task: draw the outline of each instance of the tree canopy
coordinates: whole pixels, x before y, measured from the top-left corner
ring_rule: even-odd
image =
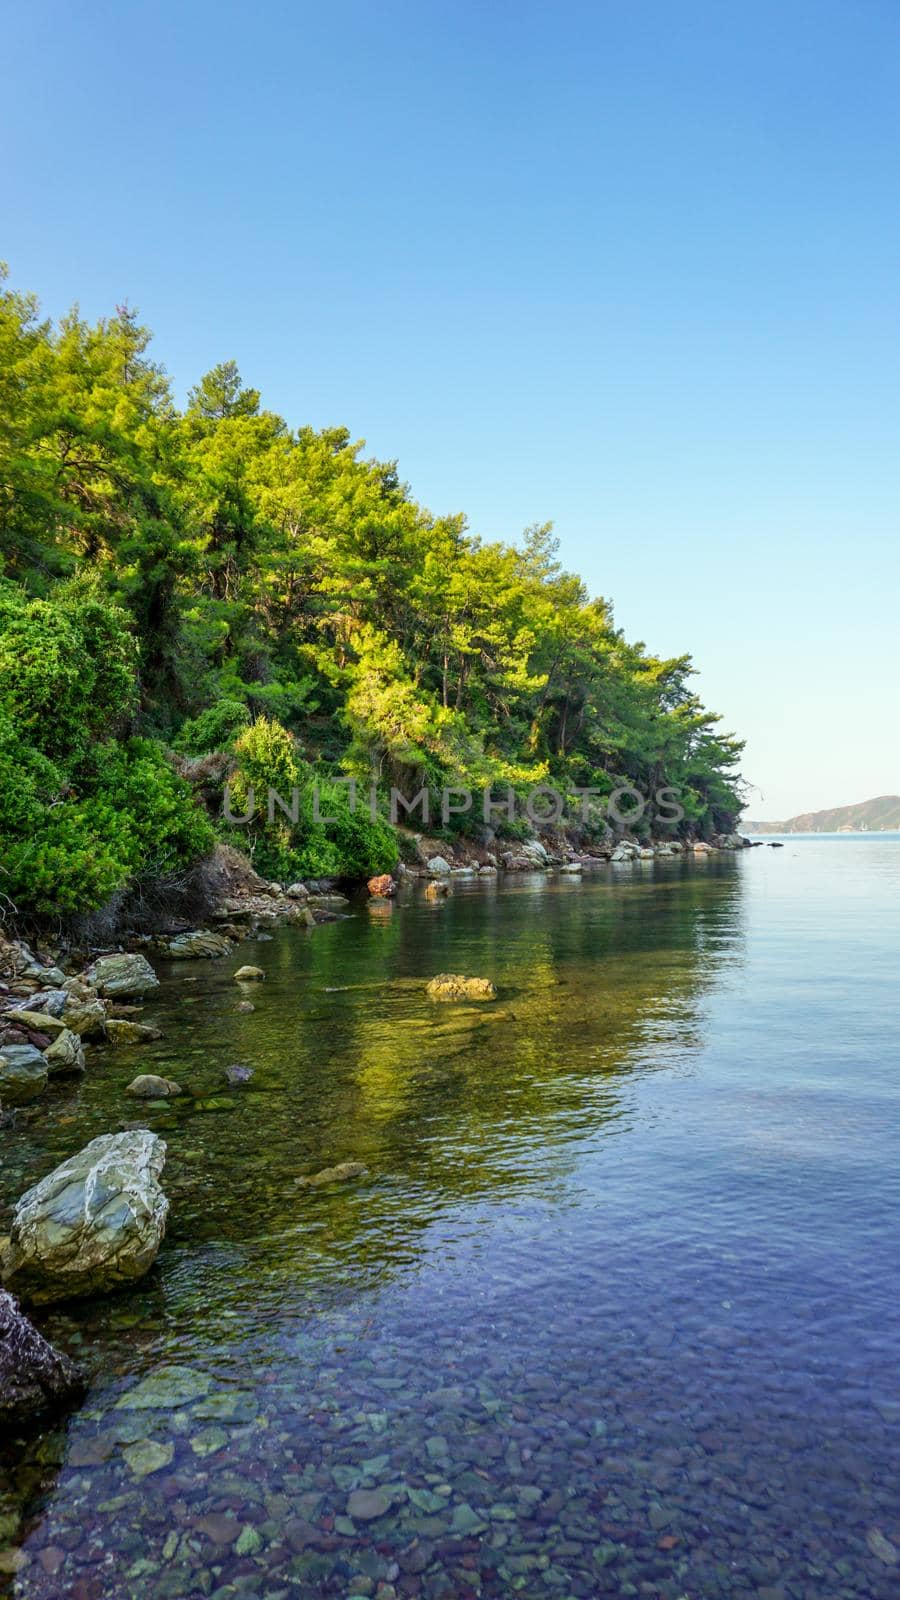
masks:
[[[228,359],[200,378],[180,410],[165,373],[149,354],[150,335],[127,305],[93,325],[74,310],[57,325],[42,318],[35,300],[2,281],[0,294],[0,705],[17,737],[72,775],[114,707],[105,737],[147,739],[202,755],[197,743],[230,750],[263,718],[288,730],[301,768],[344,771],[411,796],[424,786],[551,783],[609,791],[624,779],[651,793],[663,784],[678,788],[690,822],[705,830],[731,826],[740,804],[736,773],[741,747],[692,691],[690,656],[662,659],[623,637],[607,600],[591,597],[578,577],[564,570],[550,525],[533,526],[515,546],[474,536],[461,514],[435,515],[417,503],[393,463],[370,459],[345,428],[296,427],[267,409]]]

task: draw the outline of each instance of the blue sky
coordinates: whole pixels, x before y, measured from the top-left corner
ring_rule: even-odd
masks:
[[[375,454],[395,458],[420,499],[435,511],[465,510],[475,533],[513,540],[530,521],[554,520],[566,563],[615,603],[618,622],[659,652],[693,652],[703,695],[748,742],[744,770],[758,789],[749,810],[768,817],[900,791],[896,701],[900,383],[900,9],[895,0],[758,0],[742,8],[713,0],[523,3],[236,4],[159,0],[152,6],[29,2],[6,10],[0,128],[4,149],[0,248],[17,286],[35,290],[50,314],[77,300],[91,317],[126,299],[139,307],[180,395],[215,361],[230,357],[290,422],[345,423]]]

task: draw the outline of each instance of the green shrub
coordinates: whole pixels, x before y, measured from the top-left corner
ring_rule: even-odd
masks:
[[[230,750],[237,739],[247,727],[250,717],[247,707],[239,700],[225,698],[201,712],[196,718],[187,720],[182,726],[174,747],[180,752],[191,755],[202,755],[213,752]]]
[[[136,698],[136,646],[128,631],[126,614],[112,602],[101,598],[95,588],[84,580],[56,585],[51,599],[28,600],[23,591],[8,582],[0,582],[0,705],[8,712],[22,741],[51,758],[73,763],[96,738],[105,738],[132,713]]]
[[[216,837],[208,817],[197,803],[188,784],[171,769],[161,746],[149,740],[135,738],[121,743],[111,742],[97,749],[79,772],[82,778],[90,769],[96,797],[109,803],[126,818],[139,844],[133,870],[140,877],[162,877],[178,871],[212,850]]]

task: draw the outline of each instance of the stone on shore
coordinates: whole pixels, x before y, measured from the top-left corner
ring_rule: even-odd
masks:
[[[33,1419],[38,1419],[78,1399],[86,1387],[83,1375],[70,1359],[53,1348],[23,1314],[13,1296],[0,1289],[0,1425],[4,1431],[22,1426]]]
[[[373,898],[385,899],[393,897],[397,891],[397,885],[391,874],[383,874],[370,878],[367,883],[367,890]]]
[[[183,1092],[180,1086],[176,1082],[154,1074],[143,1074],[138,1076],[127,1086],[125,1093],[135,1098],[150,1099],[168,1098],[179,1095]]]
[[[444,973],[434,976],[427,985],[426,993],[431,999],[441,1001],[476,1000],[484,1001],[497,999],[497,989],[493,982],[485,978],[469,977],[459,974]]]
[[[49,1068],[45,1055],[32,1044],[4,1044],[0,1050],[0,1102],[14,1106],[23,1105],[37,1098],[46,1089],[49,1073]]]
[[[98,1039],[103,1037],[105,1033],[107,1017],[105,1005],[98,999],[78,1000],[69,1001],[64,1013],[64,1023],[69,1029],[83,1039]]]
[[[449,876],[452,870],[449,862],[443,857],[439,855],[435,855],[427,861],[427,872],[433,876],[438,877]]]
[[[27,1031],[36,1031],[51,1039],[67,1030],[67,1023],[48,1013],[33,1010],[29,1009],[17,1009],[5,1011],[0,1016],[0,1024],[5,1026],[10,1024]]]
[[[3,1258],[3,1281],[28,1301],[44,1303],[111,1290],[142,1277],[153,1264],[165,1231],[168,1203],[159,1183],[166,1156],[166,1144],[146,1128],[99,1136],[24,1194],[15,1208],[8,1247]]]
[[[105,998],[121,998],[143,996],[159,986],[159,980],[144,955],[123,953],[101,957],[86,970],[85,980]]]
[[[263,969],[257,966],[249,965],[243,965],[234,973],[233,978],[235,982],[249,982],[262,981],[265,977],[265,973]]]

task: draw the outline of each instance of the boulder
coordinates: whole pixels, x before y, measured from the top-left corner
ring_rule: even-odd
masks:
[[[490,863],[484,863],[479,870],[479,876],[497,876],[497,867]]]
[[[255,1007],[252,1002],[245,1000],[239,1002],[235,1008],[236,1012],[244,1014],[255,1012]]]
[[[308,896],[307,906],[321,909],[332,910],[338,910],[348,906],[350,902],[347,896],[332,891],[313,893]]]
[[[106,1037],[109,1044],[115,1046],[124,1046],[151,1042],[162,1038],[162,1031],[154,1026],[139,1023],[123,1018],[109,1018],[106,1022]]]
[[[165,1230],[168,1202],[159,1186],[167,1145],[147,1129],[137,1129],[100,1136],[52,1172],[19,1200],[13,1216],[9,1246],[3,1260],[3,1280],[26,1299],[42,1303],[111,1290],[145,1275],[155,1259]]]
[[[261,981],[265,979],[265,973],[263,969],[257,966],[249,965],[243,965],[233,975],[234,981],[238,982]]]
[[[560,872],[564,874],[578,875],[582,873],[583,867],[581,862],[564,862],[560,868]]]
[[[143,1074],[136,1077],[127,1087],[125,1092],[133,1097],[145,1099],[166,1098],[179,1095],[183,1092],[181,1088],[176,1082],[154,1074]]]
[[[79,1398],[86,1386],[83,1375],[70,1359],[54,1349],[23,1314],[13,1296],[0,1290],[0,1423],[5,1437],[7,1429],[19,1428],[33,1419],[39,1419]]]
[[[85,1058],[84,1047],[78,1034],[64,1027],[44,1053],[50,1076],[85,1072]]]
[[[146,958],[139,954],[115,954],[99,958],[86,972],[85,979],[102,996],[108,998],[122,998],[143,996],[159,986],[159,980]]]
[[[304,883],[298,881],[288,886],[285,892],[289,897],[301,900],[305,900],[308,896],[309,891]]]
[[[452,870],[449,862],[442,855],[436,855],[427,860],[427,870],[432,876],[439,877],[448,876]]]
[[[231,950],[231,943],[223,934],[204,930],[198,930],[179,934],[167,942],[166,949],[169,956],[179,959],[217,959],[228,955]]]
[[[494,1000],[497,996],[497,989],[491,980],[475,977],[470,978],[463,975],[446,973],[437,975],[428,983],[426,993],[431,999],[441,1001],[476,1000]]]
[[[28,1008],[18,1008],[3,1012],[0,1018],[0,1025],[5,1026],[11,1024],[27,1031],[37,1031],[50,1038],[54,1038],[59,1034],[67,1031],[67,1024],[58,1018],[51,1015],[32,1010],[30,1002]]]
[[[245,1065],[239,1064],[229,1065],[225,1070],[225,1078],[227,1083],[232,1086],[239,1086],[245,1084],[253,1078],[253,1069]]]
[[[66,1027],[83,1039],[103,1038],[106,1030],[107,1013],[103,1002],[98,999],[78,1000],[70,1000],[62,1017]]]
[[[29,998],[29,1009],[56,1018],[61,1017],[69,997],[66,988],[40,989]]]
[[[397,893],[397,885],[391,874],[382,874],[368,880],[367,887],[369,894],[374,898],[391,898]]]
[[[21,1105],[36,1099],[46,1089],[49,1073],[48,1063],[43,1053],[31,1044],[5,1044],[0,1051],[0,1102],[12,1105]]]

